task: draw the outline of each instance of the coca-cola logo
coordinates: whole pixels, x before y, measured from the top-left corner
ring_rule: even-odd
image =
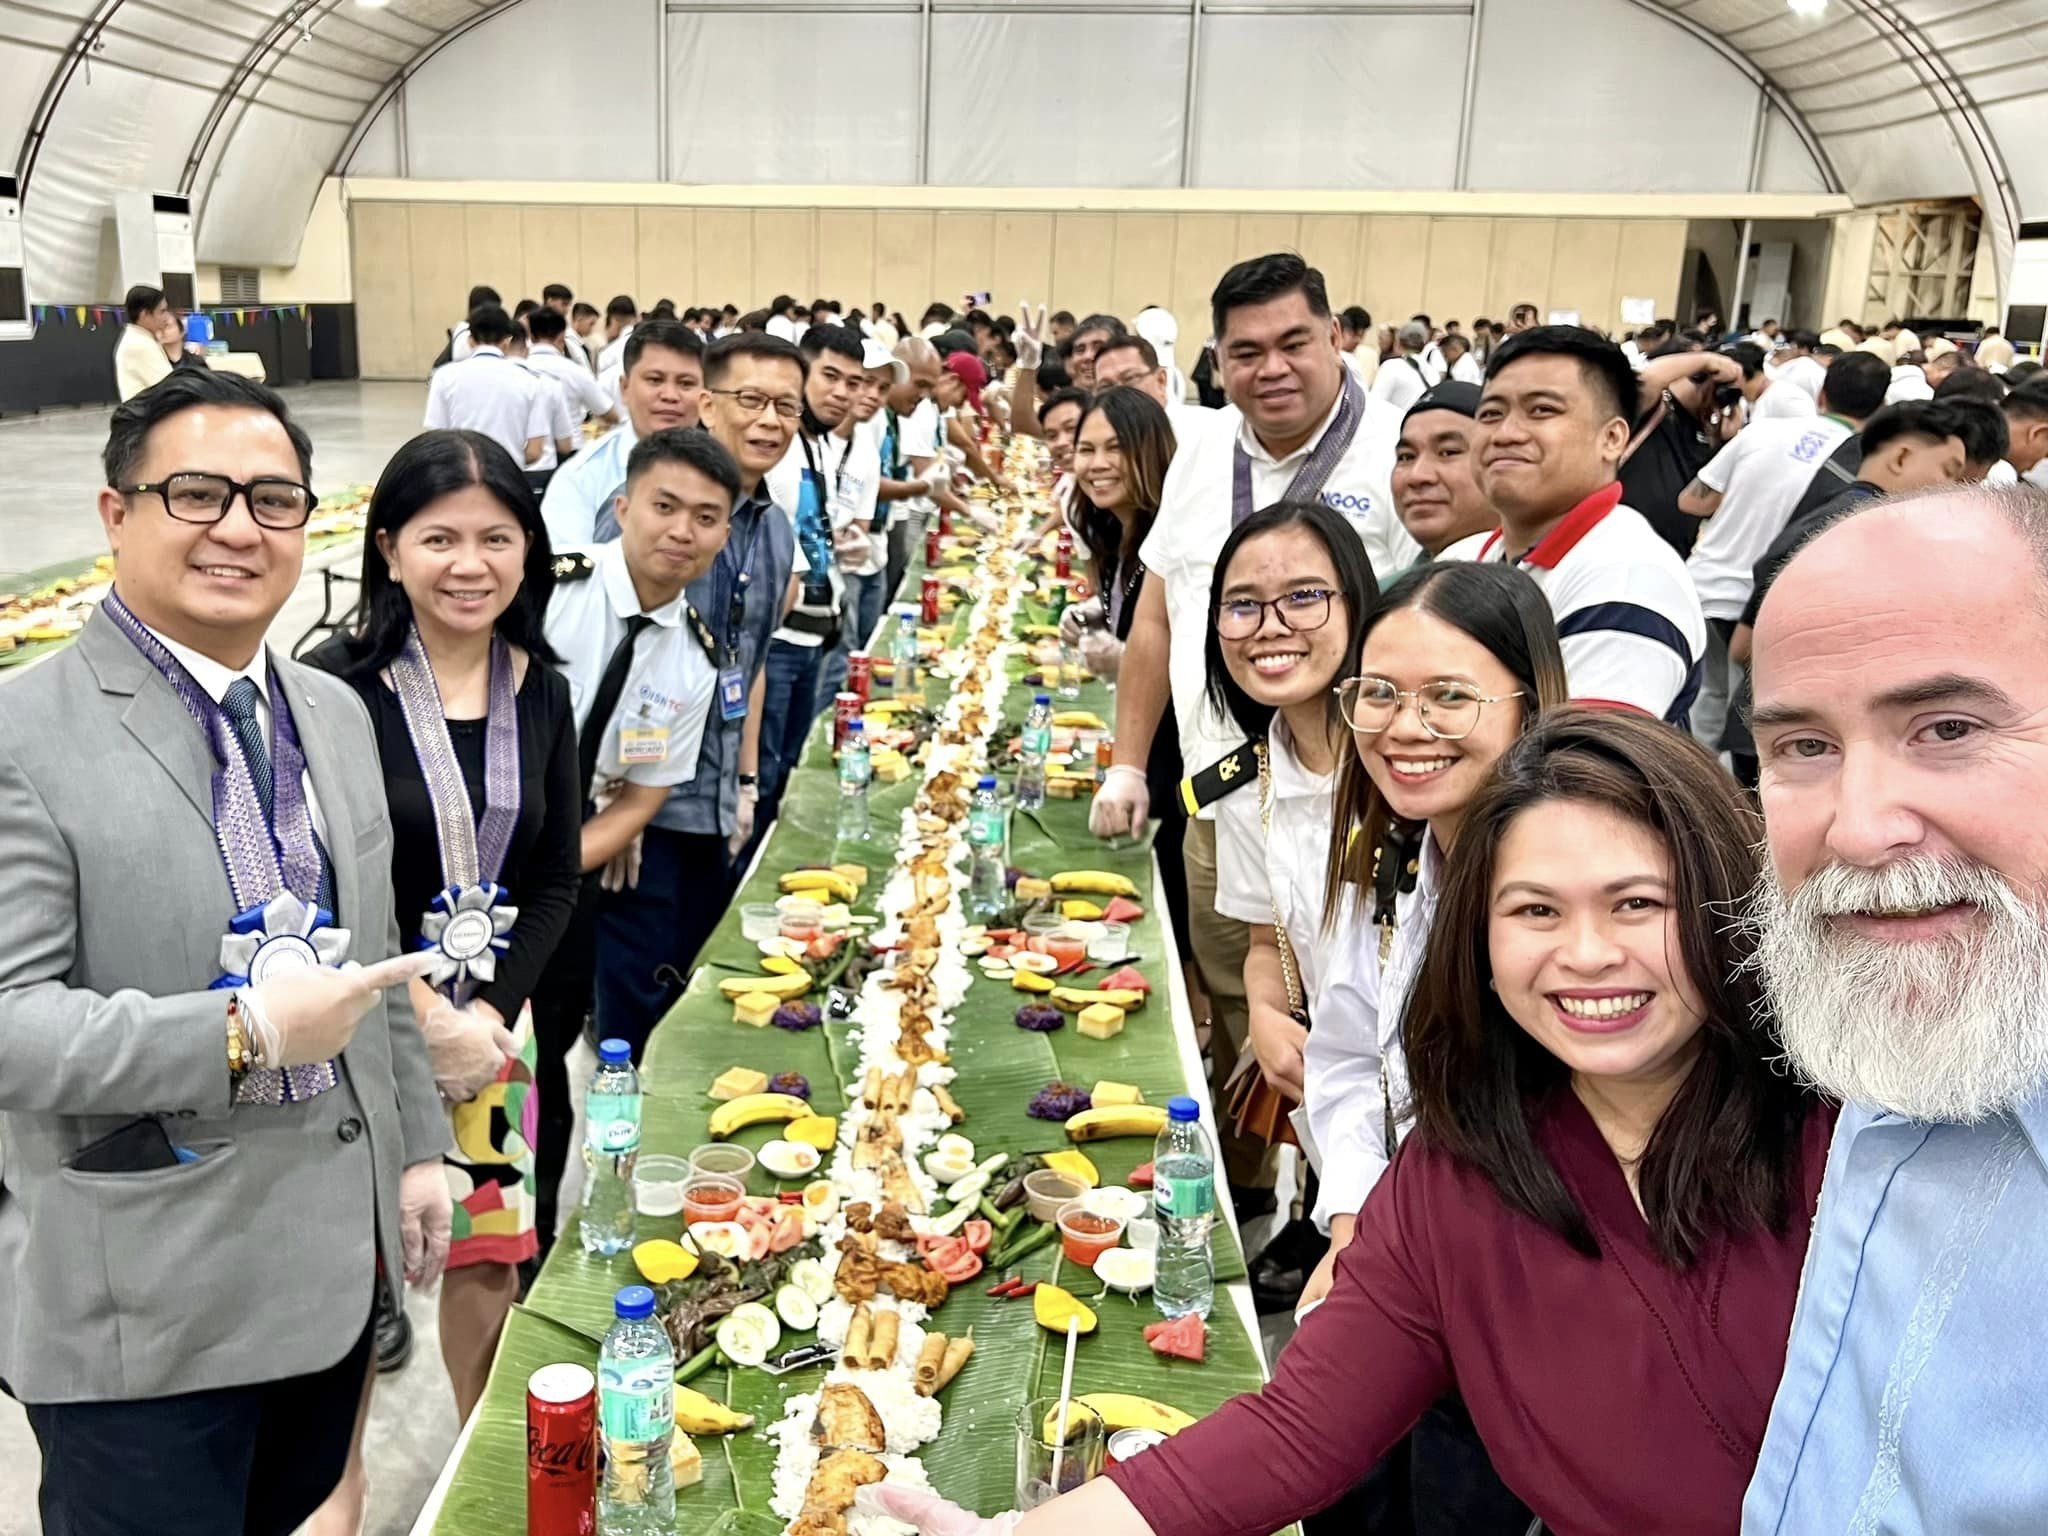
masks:
[[[553,1476],[585,1474],[594,1471],[595,1449],[593,1438],[563,1439],[547,1439],[539,1426],[529,1425],[527,1429],[527,1456],[530,1470]]]

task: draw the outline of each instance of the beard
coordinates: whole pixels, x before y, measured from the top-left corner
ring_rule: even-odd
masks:
[[[1972,860],[1922,856],[1867,870],[1830,864],[1787,893],[1767,861],[1744,918],[1755,941],[1754,963],[1773,1006],[1778,1037],[1800,1077],[1828,1095],[1924,1122],[1972,1123],[2015,1109],[2048,1087],[2048,926],[2001,876]],[[1962,933],[1937,939],[1891,941],[1862,934],[1836,919],[1844,915],[1918,912],[1961,903],[1976,907],[1978,920]]]

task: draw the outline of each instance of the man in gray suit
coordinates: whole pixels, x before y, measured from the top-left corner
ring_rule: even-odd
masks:
[[[387,1010],[383,989],[423,970],[425,955],[356,967],[396,950],[388,818],[369,719],[348,686],[267,652],[262,638],[299,578],[310,497],[310,445],[274,392],[229,375],[182,371],[116,409],[99,508],[118,562],[115,589],[70,649],[6,688],[0,723],[0,1275],[0,1385],[24,1403],[43,1452],[42,1515],[46,1535],[289,1533],[338,1482],[368,1371],[376,1274],[431,1285],[446,1251],[450,1197],[439,1159],[449,1140],[425,1044],[403,998]]]

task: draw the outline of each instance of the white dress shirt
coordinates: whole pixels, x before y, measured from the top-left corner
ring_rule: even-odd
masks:
[[[1816,398],[1797,384],[1783,380],[1773,380],[1749,409],[1749,421],[1780,420],[1798,417],[1811,418],[1819,414]]]
[[[477,431],[503,445],[521,468],[538,468],[526,462],[525,451],[529,439],[548,439],[556,396],[541,380],[494,346],[479,346],[460,362],[450,363],[433,372],[423,424],[428,429],[465,429]]]
[[[1325,961],[1322,914],[1331,832],[1331,805],[1335,773],[1311,773],[1296,755],[1286,723],[1276,716],[1269,735],[1269,772],[1272,784],[1271,832],[1266,831],[1259,786],[1252,783],[1218,801],[1216,816],[1216,912],[1248,924],[1273,925],[1277,915],[1292,947],[1303,997],[1312,1015]]]
[[[544,343],[537,342],[530,345],[526,361],[531,370],[548,379],[563,397],[573,419],[579,421],[586,415],[601,417],[614,407],[587,366]]]
[[[1372,386],[1372,397],[1386,403],[1402,416],[1429,389],[1442,380],[1441,370],[1430,366],[1427,361],[1412,354],[1403,354],[1383,361]]]
[[[537,384],[546,427],[540,457],[526,467],[531,473],[555,470],[559,462],[558,441],[575,441],[579,432],[580,414],[573,412],[564,393],[544,370],[533,367],[529,359],[520,359],[518,364]]]
[[[1699,482],[1722,494],[1717,510],[1706,520],[1686,565],[1706,617],[1727,620],[1739,619],[1752,591],[1755,566],[1780,533],[1821,467],[1853,430],[1839,418],[1812,416],[1756,421],[1745,427],[1699,471]],[[1803,399],[1803,391],[1787,390]],[[1779,392],[1775,386],[1764,399]]]
[[[615,515],[600,533],[601,517],[624,487],[628,457],[638,440],[629,418],[587,449],[579,453],[550,480],[541,507],[551,546],[558,552],[617,538]]]

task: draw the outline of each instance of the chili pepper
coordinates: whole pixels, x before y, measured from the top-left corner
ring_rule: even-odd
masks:
[[[1030,1296],[1039,1288],[1039,1283],[1035,1281],[1021,1284],[1010,1291],[1007,1299],[1018,1299]]]

